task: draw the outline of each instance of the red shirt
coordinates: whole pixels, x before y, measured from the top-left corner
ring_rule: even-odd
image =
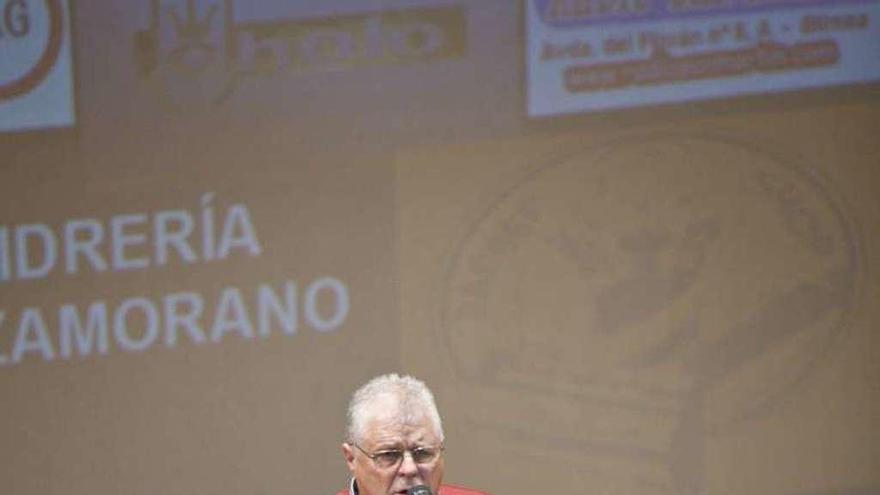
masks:
[[[469,489],[450,485],[441,485],[438,495],[489,495],[484,492]],[[340,491],[335,495],[354,495],[357,493],[353,491],[351,487],[349,489]]]
[[[486,493],[461,487],[458,487],[450,485],[441,485],[438,495],[488,495]]]

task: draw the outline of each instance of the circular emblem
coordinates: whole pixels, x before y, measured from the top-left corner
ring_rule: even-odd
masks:
[[[503,411],[495,423],[538,442],[548,438],[548,450],[564,444],[574,451],[647,452],[669,461],[699,443],[694,440],[765,411],[801,384],[846,326],[860,298],[865,270],[858,229],[842,198],[797,162],[781,154],[727,138],[667,134],[642,136],[571,153],[534,172],[510,189],[478,219],[450,259],[439,303],[438,330],[460,382],[469,392],[469,409],[483,410],[517,390],[530,390],[529,401],[507,398],[523,406]]]
[[[64,19],[62,6],[59,0],[45,0],[41,2],[28,2],[24,0],[15,0],[7,3],[1,15],[5,39],[0,40],[0,51],[3,55],[0,65],[0,101],[20,96],[29,92],[41,83],[51,71],[57,61],[62,44]],[[36,38],[41,42],[31,42]]]

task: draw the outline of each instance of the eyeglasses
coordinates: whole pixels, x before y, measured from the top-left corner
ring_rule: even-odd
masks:
[[[398,449],[384,450],[372,453],[366,451],[355,443],[351,444],[372,460],[376,466],[385,469],[397,466],[403,460],[406,451],[410,452],[413,462],[420,465],[427,465],[437,460],[445,449],[443,445],[433,446],[417,447],[413,449]]]

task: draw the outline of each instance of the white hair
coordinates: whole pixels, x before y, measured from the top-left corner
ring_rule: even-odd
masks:
[[[432,424],[435,433],[441,442],[444,438],[441,421],[432,393],[422,381],[408,375],[402,376],[393,373],[375,377],[359,388],[353,395],[348,408],[347,441],[357,443],[363,441],[367,422],[372,418],[374,406],[378,405],[384,400],[391,400],[397,405],[401,421],[408,422],[424,414]]]

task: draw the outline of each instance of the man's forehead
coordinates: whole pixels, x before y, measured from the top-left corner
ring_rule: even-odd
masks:
[[[435,434],[430,416],[424,408],[413,404],[405,405],[393,397],[377,398],[365,412],[364,419],[365,435],[370,436],[377,434],[385,434],[412,429],[426,429],[428,433]]]

